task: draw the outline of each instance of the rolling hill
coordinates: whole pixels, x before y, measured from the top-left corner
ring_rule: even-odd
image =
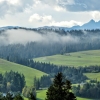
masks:
[[[56,65],[72,66],[76,67],[81,66],[85,66],[96,65],[100,65],[100,50],[90,50],[88,51],[84,51],[71,53],[67,53],[63,55],[58,54],[58,55],[49,56],[41,57],[33,59],[35,61],[44,62],[49,63],[53,64],[52,63]]]
[[[0,60],[0,73],[2,73],[2,74],[6,72],[6,71],[10,71],[10,70],[18,72],[24,74],[26,82],[27,87],[28,86],[31,86],[33,83],[33,79],[36,75],[37,78],[39,78],[43,75],[46,75],[46,73],[44,73],[35,69],[25,66],[14,63],[1,59]]]

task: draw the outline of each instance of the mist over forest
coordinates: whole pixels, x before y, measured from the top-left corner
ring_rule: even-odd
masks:
[[[28,58],[33,58],[37,57],[46,56],[57,54],[61,54],[69,52],[75,52],[79,51],[90,50],[100,49],[100,30],[96,29],[97,30],[76,30],[66,31],[62,29],[38,29],[16,28],[18,29],[13,29],[1,31],[0,34],[0,56],[3,57],[12,56],[16,56],[16,55],[21,57]]]
[[[21,44],[26,45],[27,43],[34,42],[47,44],[60,43],[64,43],[62,44],[69,43],[76,43],[80,41],[80,37],[79,39],[77,36],[75,36],[68,34],[67,35],[63,34],[58,34],[57,32],[51,31],[51,32],[44,30],[46,31],[40,31],[42,32],[28,30],[20,29],[16,30],[12,29],[13,30],[8,30],[1,33],[0,37],[1,45],[17,44]]]
[[[46,29],[42,30],[43,29],[37,30],[33,30],[17,29],[10,29],[12,30],[8,30],[1,32],[0,37],[0,45],[18,44],[26,45],[27,44],[33,42],[45,44],[53,44],[57,43],[66,44],[77,43],[90,42],[90,43],[100,39],[99,35],[99,31],[96,32],[95,30],[94,33],[92,29],[90,32],[87,30],[80,30],[78,31],[74,30],[70,31],[58,30],[50,30]]]

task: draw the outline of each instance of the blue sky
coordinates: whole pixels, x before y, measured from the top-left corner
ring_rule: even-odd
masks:
[[[99,21],[100,19],[100,0],[0,0],[0,27],[5,26],[15,26],[32,27],[50,26],[56,26],[71,27],[75,25],[81,25],[87,22],[92,19],[96,20],[94,21]]]

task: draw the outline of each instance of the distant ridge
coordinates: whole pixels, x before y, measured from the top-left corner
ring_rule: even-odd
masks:
[[[62,27],[52,26],[47,26],[41,27],[38,29],[64,29],[65,31],[70,30],[78,30],[91,29],[89,30],[96,29],[100,29],[100,21],[96,22],[92,19],[90,21],[86,23],[81,26],[77,25],[78,26],[74,26],[70,28],[66,27]]]
[[[68,28],[69,27],[65,27],[51,26],[46,26],[35,28],[26,28],[27,29],[38,29],[36,30],[41,29],[48,29],[49,30],[50,29],[55,30],[59,30],[60,29],[61,30],[62,29],[66,31],[69,30],[79,30],[90,29],[88,30],[96,29],[100,29],[100,21],[97,22],[92,19],[90,21],[86,23],[81,26],[79,26],[79,25]],[[24,28],[26,27],[14,26],[7,26],[3,27],[0,27],[0,30],[15,29],[13,28],[19,29],[17,28],[21,29],[19,28],[24,29],[26,29]]]
[[[73,29],[100,29],[100,21],[96,22],[92,19],[93,20],[91,20],[87,23],[83,24],[82,26],[76,26],[78,27],[75,26],[71,28]]]

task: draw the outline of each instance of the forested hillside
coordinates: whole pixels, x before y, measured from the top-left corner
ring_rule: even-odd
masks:
[[[66,31],[58,29],[54,30],[50,29],[31,29],[23,28],[25,29],[20,28],[16,28],[16,29],[7,30],[5,31],[1,31],[0,33],[1,41],[3,42],[0,42],[0,57],[5,58],[12,56],[19,56],[23,58],[34,58],[43,56],[47,56],[61,53],[60,54],[72,52],[75,52],[87,50],[95,50],[100,49],[100,31],[99,29],[93,30],[76,30]],[[22,39],[19,39],[19,37],[22,37]],[[30,38],[31,36],[31,39],[26,39],[29,38]]]

